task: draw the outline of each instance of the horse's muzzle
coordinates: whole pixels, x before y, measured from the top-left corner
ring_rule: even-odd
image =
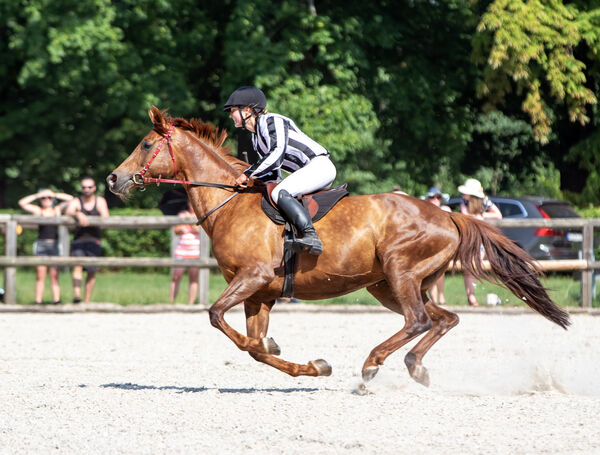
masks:
[[[119,172],[112,172],[106,179],[107,184],[110,191],[120,196],[126,195],[129,191],[133,183],[131,179],[131,176],[125,175]]]

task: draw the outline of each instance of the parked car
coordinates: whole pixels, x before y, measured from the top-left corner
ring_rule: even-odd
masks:
[[[540,260],[559,259],[577,259],[581,257],[583,235],[581,229],[574,228],[564,229],[556,229],[544,227],[537,228],[502,228],[505,235],[528,252],[536,259]],[[579,218],[580,216],[574,209],[569,202],[541,197],[493,197],[489,197],[499,208],[504,218]],[[447,205],[454,211],[459,211],[461,198],[456,197],[450,199]]]

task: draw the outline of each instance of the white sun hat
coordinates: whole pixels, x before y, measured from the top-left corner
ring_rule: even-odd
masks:
[[[485,196],[481,183],[476,179],[471,178],[466,180],[465,184],[458,187],[459,192],[466,195],[470,195],[481,198],[484,198]]]

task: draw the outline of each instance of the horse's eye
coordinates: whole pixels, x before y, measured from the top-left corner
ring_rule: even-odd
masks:
[[[145,151],[149,151],[153,146],[154,145],[150,142],[145,140],[142,144],[142,149]]]

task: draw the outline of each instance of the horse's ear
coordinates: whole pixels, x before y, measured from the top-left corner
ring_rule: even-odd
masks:
[[[158,124],[162,123],[162,114],[160,110],[156,107],[154,105],[149,109],[148,110],[148,114],[153,124]]]

